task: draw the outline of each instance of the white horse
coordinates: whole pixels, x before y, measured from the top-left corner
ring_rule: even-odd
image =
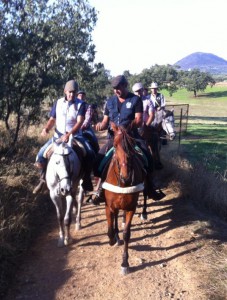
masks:
[[[72,220],[72,216],[73,208],[76,207],[76,230],[80,230],[81,212],[81,207],[84,195],[84,193],[80,181],[82,175],[81,164],[80,160],[75,152],[72,147],[67,144],[62,142],[58,143],[54,142],[54,151],[50,159],[47,167],[46,176],[46,181],[50,194],[51,199],[55,205],[56,209],[59,226],[59,234],[58,247],[62,247],[65,245],[69,245],[72,241],[70,234],[70,227]],[[79,186],[79,192],[76,198],[78,188]],[[65,206],[63,202],[65,198],[66,204]]]
[[[161,131],[162,128],[166,133],[169,139],[172,140],[175,138],[176,134],[174,123],[174,112],[175,111],[171,110],[160,109],[155,112],[155,118],[153,122],[154,126],[159,130],[157,131]]]

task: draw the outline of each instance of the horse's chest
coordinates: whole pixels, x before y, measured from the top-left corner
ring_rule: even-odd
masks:
[[[138,196],[135,196],[139,193],[135,193],[134,195],[130,194],[113,194],[110,200],[108,196],[108,200],[110,203],[110,207],[112,211],[119,210],[126,210],[130,211],[135,209],[137,205]],[[133,202],[132,200],[133,197]]]

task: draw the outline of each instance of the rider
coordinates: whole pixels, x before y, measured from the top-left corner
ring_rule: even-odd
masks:
[[[164,95],[158,92],[158,84],[156,82],[152,82],[150,87],[151,91],[150,98],[153,103],[156,110],[165,109],[166,102],[165,99]]]
[[[152,143],[152,149],[154,156],[153,155],[154,167],[156,169],[162,169],[163,167],[162,163],[161,163],[159,154],[158,145],[158,135],[156,129],[153,124],[153,122],[155,118],[155,108],[153,103],[150,98],[146,97],[143,97],[143,87],[142,83],[135,83],[132,88],[133,92],[141,98],[143,99],[143,125],[141,129],[140,130],[140,134],[146,139],[143,134],[147,131],[148,131],[149,137]],[[149,127],[150,128],[145,128],[145,127]]]
[[[147,96],[145,98],[143,91],[144,93],[144,88],[142,83],[138,82],[140,83],[135,83],[132,88],[133,91],[135,95],[139,96],[142,99],[143,103],[143,126],[150,126],[153,121],[155,117],[155,111],[153,103]]]
[[[84,121],[85,117],[85,103],[76,97],[76,94],[78,90],[78,85],[75,80],[71,80],[66,83],[64,90],[64,96],[56,101],[52,108],[50,113],[50,117],[46,125],[41,132],[41,136],[46,137],[51,129],[55,126],[55,130],[53,138],[49,139],[45,144],[39,151],[36,158],[35,166],[40,170],[41,174],[39,183],[33,191],[34,195],[35,194],[41,191],[45,183],[45,174],[47,163],[47,159],[43,156],[48,147],[53,141],[60,138],[62,142],[68,142],[71,133],[74,137],[78,133]],[[88,183],[84,181],[83,184],[89,186],[84,188],[88,190],[92,190],[93,188],[90,177],[91,176],[84,176],[88,181]],[[86,164],[85,167],[85,174],[86,172]]]
[[[153,165],[152,158],[148,150],[144,140],[141,137],[138,132],[138,128],[140,128],[142,124],[143,116],[143,104],[141,98],[129,92],[127,87],[128,83],[124,75],[119,75],[113,79],[111,83],[114,90],[115,95],[108,99],[105,107],[104,116],[102,122],[97,123],[96,130],[99,131],[109,129],[109,138],[106,144],[100,149],[94,171],[94,175],[100,177],[97,170],[101,161],[105,154],[113,145],[113,134],[110,126],[109,125],[109,121],[113,122],[117,125],[126,126],[133,123],[133,129],[130,134],[135,138],[137,143],[142,150],[145,154],[148,160],[147,173],[146,180],[148,189],[148,196],[156,200],[163,198],[163,193],[162,195],[156,192],[153,185],[152,181],[152,177]],[[101,195],[95,199],[97,204],[102,201]]]
[[[87,103],[86,98],[86,92],[81,90],[77,92],[77,98],[81,100],[85,103],[86,108],[85,119],[81,127],[81,132],[84,137],[89,141],[96,154],[98,153],[99,149],[98,139],[97,138],[92,128],[92,124],[91,126],[94,110],[91,104]]]
[[[155,112],[156,116],[158,112],[165,109],[166,102],[165,99],[164,95],[158,92],[158,85],[156,82],[152,82],[150,86],[151,91],[150,98],[154,106],[155,110]],[[160,133],[157,132],[157,125],[156,120],[159,118],[155,118],[152,123],[151,125],[154,131],[152,135],[152,139],[154,151],[158,154],[159,153],[158,144]],[[155,169],[161,169],[163,168],[163,164],[161,163],[159,155],[157,155],[157,159],[155,159]],[[162,142],[162,144],[167,143],[167,141],[163,139]],[[163,131],[161,135],[165,135],[166,133]]]

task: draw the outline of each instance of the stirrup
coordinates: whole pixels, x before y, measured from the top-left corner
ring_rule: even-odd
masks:
[[[100,205],[101,202],[105,202],[105,200],[103,198],[103,194],[104,192],[102,188],[100,189],[96,192],[93,194],[95,195],[94,200],[92,197],[88,197],[90,198],[86,201],[90,203],[91,203],[96,206]]]
[[[102,198],[101,200],[100,195],[101,191],[97,191],[95,194],[94,200],[93,197],[91,200],[93,201],[91,201],[93,205],[97,205],[96,206],[100,205],[100,202],[102,202]]]

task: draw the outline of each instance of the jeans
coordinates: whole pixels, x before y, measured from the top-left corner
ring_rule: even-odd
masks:
[[[50,144],[52,144],[54,139],[57,139],[53,137],[54,138],[49,139],[41,148],[38,153],[36,157],[36,162],[44,163],[48,162],[47,161],[46,157],[45,159],[43,155],[45,154],[44,153]]]

